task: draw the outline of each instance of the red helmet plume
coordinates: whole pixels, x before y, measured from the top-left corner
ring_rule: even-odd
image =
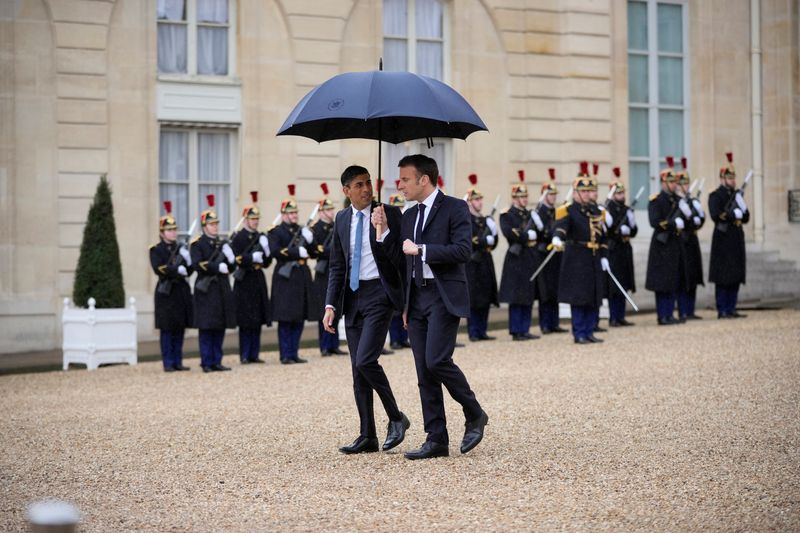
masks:
[[[669,168],[673,168],[674,166],[674,157],[672,156],[666,156],[666,161],[667,165]]]
[[[296,187],[295,184],[288,184],[287,186],[289,194],[289,196],[294,196]]]
[[[437,184],[439,188],[444,188],[444,181],[442,175],[438,176]]]
[[[524,182],[525,180],[525,171],[522,169],[521,169],[517,171],[518,173],[518,177],[520,182]]]
[[[172,211],[172,202],[167,200],[163,202],[163,206],[166,214],[170,214]]]
[[[206,197],[208,206],[210,207],[214,207],[215,203],[215,198],[214,194],[208,194]]]
[[[581,162],[580,163],[580,174],[584,175],[588,175],[588,162],[584,161],[583,161]]]
[[[323,193],[323,194],[327,196],[329,194],[329,190],[327,185],[328,184],[324,182],[320,184],[320,187]]]
[[[478,183],[477,182],[478,179],[476,174],[470,174],[468,177],[469,182],[474,186]]]
[[[730,151],[726,151],[725,155],[729,163],[733,163],[733,153]]]
[[[556,169],[554,168],[548,168],[548,171],[550,179],[554,181],[556,178]]]
[[[612,171],[615,177],[619,178],[621,173],[621,171],[620,167],[614,167],[613,166]]]
[[[681,160],[682,167],[683,169],[687,169],[688,167],[688,161],[686,157],[682,157]]]
[[[395,180],[395,185],[396,189],[399,189],[400,182],[399,178],[398,180]]]
[[[252,201],[254,204],[258,202],[258,191],[250,191],[250,194]]]

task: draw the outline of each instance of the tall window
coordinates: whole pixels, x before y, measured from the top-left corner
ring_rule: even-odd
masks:
[[[629,155],[631,190],[635,193],[642,185],[647,190],[656,190],[660,187],[656,177],[665,164],[665,157],[672,154],[677,160],[687,155],[688,129],[688,95],[686,51],[686,7],[682,1],[628,0],[628,67],[629,111]],[[638,207],[646,210],[647,202],[640,202]]]
[[[384,69],[392,71],[409,71],[445,82],[447,48],[446,43],[445,0],[383,0]],[[434,146],[429,149],[425,140],[408,142],[395,145],[384,143],[383,159],[385,190],[394,191],[394,180],[398,174],[397,163],[400,158],[411,153],[423,153],[435,158],[449,190],[453,182],[453,177],[449,175],[451,146],[450,139],[434,139]]]
[[[228,232],[231,226],[231,204],[232,200],[231,185],[234,132],[211,129],[182,129],[165,127],[161,129],[159,143],[159,193],[161,201],[168,200],[173,201],[173,210],[181,232],[187,233],[192,223],[207,206],[206,195],[215,194],[215,208],[220,220],[220,232]],[[195,228],[195,232],[199,232],[199,222]]]
[[[233,33],[230,26],[229,0],[157,0],[158,66],[159,73],[169,73],[225,76],[229,74],[230,37]]]

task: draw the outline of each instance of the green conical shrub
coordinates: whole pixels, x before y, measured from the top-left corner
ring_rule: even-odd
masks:
[[[102,175],[97,188],[93,203],[90,208],[83,236],[73,289],[73,300],[76,306],[88,307],[89,297],[96,299],[96,308],[118,308],[125,307],[125,298],[119,249],[116,236],[111,190],[105,175]]]

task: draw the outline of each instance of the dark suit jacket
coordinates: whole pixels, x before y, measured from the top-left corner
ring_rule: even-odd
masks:
[[[376,239],[376,232],[369,219],[363,222],[368,225],[370,233],[370,245],[378,270],[381,282],[393,307],[400,312],[403,308],[403,265],[402,240],[399,239],[402,213],[399,208],[383,204],[390,232],[384,242],[378,243]],[[325,304],[334,306],[338,315],[346,314],[344,292],[349,285],[350,260],[349,249],[352,208],[349,207],[338,212],[335,218],[333,241],[331,245],[328,284]],[[377,202],[372,202],[373,209],[377,206]]]
[[[465,265],[471,254],[471,236],[472,230],[470,214],[466,202],[446,195],[439,190],[426,219],[421,242],[414,240],[414,228],[418,215],[418,206],[411,207],[403,214],[401,243],[407,238],[419,245],[426,245],[426,262],[431,269],[440,295],[450,313],[462,317],[469,317],[469,296]],[[407,305],[413,280],[413,256],[406,256],[406,305]]]

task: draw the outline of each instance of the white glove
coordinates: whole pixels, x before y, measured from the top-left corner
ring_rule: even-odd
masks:
[[[185,277],[188,276],[188,272],[185,266],[184,265],[180,265],[177,269],[178,273],[183,276]]]
[[[704,213],[701,202],[697,199],[696,198],[692,200],[692,204],[696,212],[701,216],[705,216]]]
[[[537,237],[536,231],[531,229],[527,231],[528,240],[531,241],[535,241]]]
[[[675,225],[678,230],[682,230],[685,228],[685,224],[683,219],[679,217],[675,219]]]
[[[531,214],[532,221],[533,221],[537,229],[541,231],[543,228],[543,222],[540,217],[536,211],[532,211]]]
[[[227,274],[229,273],[229,269],[227,264],[225,263],[220,263],[218,268],[219,272],[223,274]]]
[[[613,225],[613,218],[609,211],[607,209],[605,212],[605,223],[608,228],[612,227]]]
[[[623,223],[620,227],[620,233],[625,236],[626,236],[630,235],[631,231],[630,227],[624,224]]]
[[[268,256],[269,252],[269,246],[267,236],[263,234],[259,236],[259,244],[264,251]]]
[[[560,237],[559,238],[557,235],[552,237],[551,243],[554,248],[558,248],[559,249],[563,248],[563,242]]]
[[[693,220],[694,225],[699,227],[700,226],[702,221],[700,217],[698,216],[694,216],[692,220]]]
[[[310,257],[306,248],[302,246],[300,246],[298,250],[299,250],[299,253],[300,257],[304,259]]]
[[[229,263],[233,264],[235,261],[235,257],[231,248],[229,244],[227,243],[223,245],[222,250],[223,253],[227,259]]]
[[[692,212],[691,209],[685,199],[681,199],[678,204],[679,208],[684,215],[688,218],[692,216]]]
[[[632,209],[628,209],[626,214],[629,224],[628,224],[631,228],[636,227],[636,223],[634,211]]]
[[[264,253],[259,251],[257,251],[252,253],[252,262],[254,263],[258,263],[260,264],[264,262]]]
[[[181,246],[179,249],[179,253],[186,263],[187,265],[191,265],[192,263],[190,254],[188,250],[185,246]]]
[[[301,230],[302,235],[308,244],[312,244],[314,237],[312,232],[309,228],[305,227],[304,226]]]
[[[738,191],[735,196],[735,200],[739,208],[742,212],[746,212],[748,209],[746,204],[744,201],[741,191]]]
[[[602,270],[606,272],[609,271],[610,268],[608,259],[606,257],[602,257],[600,260]]]
[[[491,230],[492,235],[497,235],[497,227],[495,222],[492,218],[488,217],[486,219],[486,223],[487,227]]]
[[[486,241],[489,246],[493,246],[495,242],[495,240],[494,236],[490,235],[489,234],[486,238]]]
[[[734,208],[734,215],[737,220],[741,220],[743,217],[743,211],[738,208]]]

